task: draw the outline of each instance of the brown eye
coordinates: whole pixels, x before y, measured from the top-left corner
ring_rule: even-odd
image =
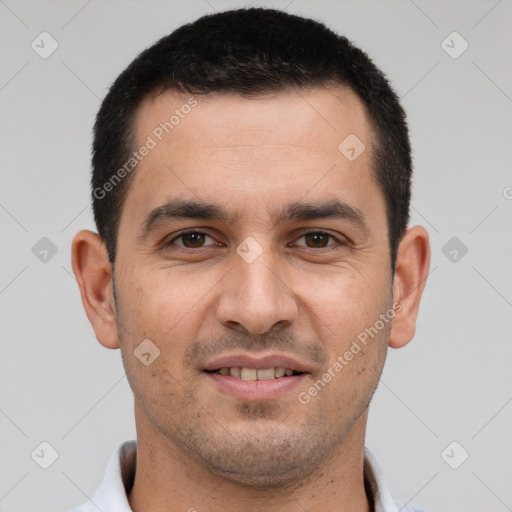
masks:
[[[297,245],[310,248],[325,248],[333,245],[333,243],[329,243],[330,239],[335,240],[334,236],[328,233],[322,232],[309,232],[302,236],[299,240],[304,240],[304,243],[298,243]]]
[[[199,233],[187,233],[189,234],[182,235],[182,240],[185,247],[195,248],[200,247],[203,245],[205,238],[205,234]]]
[[[309,233],[304,236],[305,240],[309,247],[318,248],[326,247],[329,241],[330,235],[323,233],[320,232],[316,233]]]
[[[186,248],[190,248],[194,249],[204,247],[206,239],[210,239],[214,242],[213,238],[202,232],[194,231],[192,232],[186,232],[182,233],[174,238],[169,242],[169,245],[175,244]],[[215,245],[210,243],[205,245]]]

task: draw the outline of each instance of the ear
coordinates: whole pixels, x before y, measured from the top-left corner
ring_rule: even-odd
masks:
[[[400,348],[406,345],[414,336],[417,316],[421,297],[426,283],[430,262],[430,245],[427,231],[422,226],[415,226],[408,229],[401,241],[398,248],[393,285],[393,302],[396,314],[392,322],[388,345],[394,348]]]
[[[74,238],[72,244],[72,266],[80,291],[83,305],[88,318],[95,332],[97,340],[106,348],[114,349],[120,347],[117,331],[115,304],[113,295],[112,270],[105,244],[97,233],[87,230],[82,230]]]

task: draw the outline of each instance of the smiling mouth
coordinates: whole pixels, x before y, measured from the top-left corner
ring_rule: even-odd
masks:
[[[224,376],[229,376],[246,381],[261,381],[266,380],[279,379],[294,376],[301,375],[305,372],[299,372],[289,368],[281,367],[274,367],[263,369],[259,369],[243,367],[223,367],[215,370],[203,370],[207,373],[212,374],[216,374]]]

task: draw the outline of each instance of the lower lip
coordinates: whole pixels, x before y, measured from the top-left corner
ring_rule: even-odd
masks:
[[[303,374],[266,380],[245,381],[228,375],[226,376],[215,373],[202,372],[209,378],[223,391],[237,398],[250,401],[257,401],[275,399],[281,397],[295,388],[306,378],[307,374]]]

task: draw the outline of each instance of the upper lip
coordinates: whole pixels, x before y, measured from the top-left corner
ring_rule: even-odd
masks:
[[[308,372],[307,365],[289,356],[283,354],[273,353],[259,357],[253,355],[243,354],[237,354],[222,356],[211,361],[206,364],[204,370],[217,370],[224,367],[241,367],[257,369],[265,369],[277,367],[282,367],[293,370],[297,372]]]

